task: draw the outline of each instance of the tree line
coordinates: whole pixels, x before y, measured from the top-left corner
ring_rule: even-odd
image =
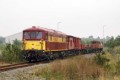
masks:
[[[120,46],[120,36],[115,37],[117,38],[112,37],[108,40],[105,42],[105,46],[111,48],[113,48],[117,46]]]

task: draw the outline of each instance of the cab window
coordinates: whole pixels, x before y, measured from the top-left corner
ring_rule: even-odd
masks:
[[[24,32],[24,33],[23,36],[24,34],[24,39],[30,39],[30,32]]]
[[[41,39],[42,37],[42,32],[39,32],[36,31],[32,32],[24,32],[23,34],[23,38],[26,39],[33,39],[31,40],[36,39]]]
[[[31,39],[36,39],[36,32],[31,32]]]
[[[38,39],[42,38],[42,32],[36,32],[36,39]]]

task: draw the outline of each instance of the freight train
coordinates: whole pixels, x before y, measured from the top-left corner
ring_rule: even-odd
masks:
[[[91,44],[87,45],[86,44],[82,44],[81,39],[81,38],[69,35],[66,35],[65,33],[51,29],[49,29],[41,27],[31,26],[33,27],[23,30],[22,49],[22,54],[25,60],[30,61],[28,62],[34,61],[38,61],[46,59],[48,60],[52,60],[58,58],[64,58],[65,56],[76,55],[82,53],[92,53],[101,52],[103,48],[102,43],[99,41],[91,41]]]

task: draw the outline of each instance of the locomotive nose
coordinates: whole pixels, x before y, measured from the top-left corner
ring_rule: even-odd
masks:
[[[43,50],[44,48],[44,42],[42,41],[26,41],[25,47],[24,50],[34,50],[32,49],[37,50]]]

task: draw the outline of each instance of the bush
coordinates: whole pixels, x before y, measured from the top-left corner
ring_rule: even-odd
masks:
[[[104,56],[101,54],[96,54],[95,58],[94,56],[94,60],[98,65],[105,66],[109,61],[109,59],[108,59]],[[105,53],[104,52],[104,54],[105,54]]]
[[[117,67],[117,74],[119,74],[120,76],[120,61],[118,61],[117,64],[116,69]]]
[[[21,54],[21,42],[17,40],[15,40],[14,39],[13,44],[9,43],[7,43],[3,46],[3,50],[1,51],[2,53],[1,57],[2,55],[2,60],[8,62],[12,63],[13,62],[18,62],[22,61]]]
[[[112,52],[107,52],[106,50],[104,55],[102,55],[100,54],[95,56],[94,59],[95,62],[100,65],[105,69],[105,72],[107,76],[116,76],[117,73],[119,76],[120,72],[120,67],[119,69],[120,65],[119,56],[115,54],[118,53],[119,53],[119,48],[116,48],[112,50]],[[113,51],[115,53],[112,53]],[[113,56],[113,54],[114,54],[114,55]]]

